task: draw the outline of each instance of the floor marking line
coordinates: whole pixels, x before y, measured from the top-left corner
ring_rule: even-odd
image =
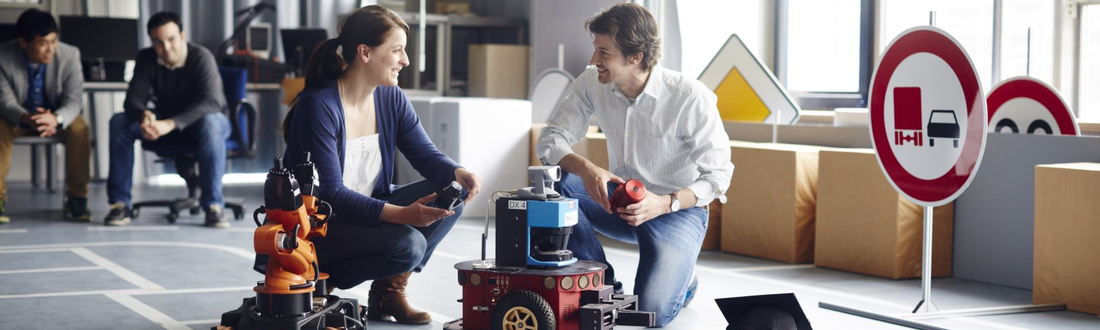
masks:
[[[223,287],[207,288],[181,289],[157,291],[138,289],[100,290],[84,291],[62,292],[40,293],[22,294],[0,295],[0,299],[33,298],[93,295],[120,294],[132,296],[149,295],[178,294],[203,293],[238,291],[250,291],[254,288],[250,286],[242,286],[238,287]]]
[[[144,295],[152,295],[175,294],[205,293],[239,291],[252,291],[253,286],[236,286],[234,287],[199,288],[187,289],[180,289],[157,291],[145,291],[128,294],[133,296]]]
[[[136,226],[116,227],[94,226],[90,226],[92,227],[87,227],[87,231],[162,231],[178,230],[180,228],[177,226]]]
[[[74,243],[26,245],[12,246],[0,246],[0,253],[5,253],[5,251],[15,251],[39,249],[62,248],[65,250],[73,248],[113,246],[161,246],[202,248],[220,250],[249,259],[253,259],[256,254],[252,251],[248,251],[244,249],[235,247],[222,245],[201,243],[185,242],[143,241],[132,241],[128,242],[112,241],[107,242],[96,242]]]
[[[142,289],[146,290],[163,291],[165,289],[159,285],[97,254],[85,248],[75,248],[71,250],[76,254],[101,267],[111,272],[130,283]]]
[[[81,296],[88,295],[102,295],[115,293],[122,294],[129,294],[142,292],[140,289],[124,289],[120,290],[98,290],[86,291],[64,292],[42,293],[22,294],[0,295],[0,299],[34,298],[53,297]]]
[[[158,324],[169,330],[192,330],[187,325],[183,324],[167,315],[144,303],[130,296],[122,294],[112,293],[106,296],[149,320]]]
[[[32,269],[10,270],[4,270],[0,271],[0,275],[9,274],[39,273],[42,272],[63,272],[76,271],[95,270],[99,270],[104,268],[97,266],[84,266],[82,267],[68,267],[46,268]]]
[[[0,229],[0,233],[27,233],[28,231],[28,229],[24,228],[20,228],[18,229]]]
[[[32,249],[10,250],[0,250],[0,254],[11,253],[32,253],[55,252],[70,252],[71,248],[41,248],[37,249]]]

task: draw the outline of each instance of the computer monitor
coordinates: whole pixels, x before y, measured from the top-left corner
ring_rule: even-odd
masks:
[[[6,42],[12,40],[17,39],[18,35],[15,24],[0,24],[0,43]]]
[[[246,39],[249,51],[253,54],[264,59],[268,59],[271,51],[271,25],[268,23],[254,23],[247,28]]]
[[[326,30],[319,28],[303,28],[299,29],[281,29],[282,44],[284,51],[285,63],[300,77],[304,76],[304,71],[314,48],[328,38]]]
[[[127,19],[74,16],[60,16],[60,37],[61,41],[79,48],[83,59],[91,61],[99,61],[122,62],[135,59],[138,51],[138,36],[139,28],[138,21],[134,19]]]

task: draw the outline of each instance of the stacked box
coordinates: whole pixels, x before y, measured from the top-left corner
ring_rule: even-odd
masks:
[[[1100,270],[1100,202],[1100,163],[1072,163],[1070,164],[1040,165],[1035,168],[1035,219],[1033,298],[1035,304],[1066,304],[1067,309],[1092,314],[1100,314],[1100,280],[1096,279]]]
[[[736,166],[731,185],[727,191],[728,202],[722,207],[721,244],[722,251],[792,263],[812,262],[814,258],[814,225],[816,196],[818,152],[821,147],[764,143],[759,144],[731,142],[731,161]]]
[[[820,171],[818,179],[815,253],[814,264],[818,266],[893,279],[921,277],[923,233],[923,207],[911,203],[894,190],[879,167],[873,149],[832,149],[819,152]],[[953,224],[953,203],[933,208],[933,277],[951,275]]]

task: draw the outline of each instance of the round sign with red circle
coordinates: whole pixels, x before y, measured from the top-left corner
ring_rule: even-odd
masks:
[[[1059,135],[1078,135],[1079,129],[1074,115],[1064,100],[1054,88],[1039,80],[1028,77],[1013,77],[998,84],[989,95],[987,99],[990,130],[1002,133],[1013,133]]]
[[[870,132],[878,163],[893,187],[902,195],[914,203],[924,206],[938,206],[951,202],[963,192],[973,179],[979,167],[984,150],[986,133],[988,129],[985,100],[976,71],[967,53],[954,38],[938,28],[925,26],[908,29],[894,39],[886,49],[873,76],[869,98]]]

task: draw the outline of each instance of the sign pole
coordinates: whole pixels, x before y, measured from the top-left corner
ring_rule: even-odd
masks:
[[[923,219],[924,223],[923,240],[922,280],[922,288],[923,294],[922,299],[917,305],[912,314],[921,311],[926,313],[931,312],[938,312],[939,310],[932,301],[931,296],[932,260],[933,216],[933,207],[925,205]],[[924,309],[920,309],[923,305]]]

